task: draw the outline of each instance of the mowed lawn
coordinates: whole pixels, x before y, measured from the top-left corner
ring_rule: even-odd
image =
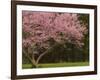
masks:
[[[38,64],[39,68],[46,68],[59,67],[67,67],[80,66],[88,66],[89,64],[89,62],[64,62],[62,63],[50,63]],[[32,68],[32,64],[23,64],[22,67],[23,69],[27,69]]]

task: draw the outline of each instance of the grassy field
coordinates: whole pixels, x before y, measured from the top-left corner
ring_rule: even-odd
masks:
[[[67,67],[80,66],[88,66],[89,64],[89,62],[65,62],[63,63],[48,63],[42,64],[38,64],[39,66],[39,68],[45,68],[58,67]],[[27,69],[32,68],[32,64],[23,64],[22,67],[23,69]]]

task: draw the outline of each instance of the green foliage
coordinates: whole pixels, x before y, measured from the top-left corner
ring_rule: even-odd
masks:
[[[89,14],[79,14],[79,19],[82,25],[83,23],[88,25],[87,26],[88,28],[89,23]]]
[[[84,47],[83,45],[82,53],[86,56],[84,58],[89,61],[89,14],[80,14],[79,17],[80,22],[81,20],[81,24],[85,24],[87,28],[88,32],[87,30],[87,34],[85,34],[84,43]]]

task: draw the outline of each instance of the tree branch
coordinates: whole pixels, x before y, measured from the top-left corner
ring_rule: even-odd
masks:
[[[30,60],[33,65],[36,65],[36,63],[35,59],[31,58],[28,53],[24,50],[23,51],[24,55]]]
[[[55,44],[43,53],[40,55],[36,61],[37,65],[38,64],[41,58],[52,49],[59,44],[57,43],[55,43]],[[62,44],[64,44],[63,42]]]

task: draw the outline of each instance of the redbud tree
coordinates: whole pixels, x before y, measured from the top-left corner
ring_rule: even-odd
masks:
[[[35,67],[38,67],[38,64],[42,57],[46,54],[53,48],[58,44],[61,44],[62,45],[66,43],[67,41],[67,43],[71,43],[77,46],[77,47],[81,47],[85,44],[83,43],[84,35],[85,33],[86,35],[87,30],[85,25],[80,23],[80,20],[77,18],[79,17],[77,13],[66,13],[50,12],[40,12],[26,11],[22,11],[22,32],[23,30],[22,36],[23,34],[22,42],[23,50],[22,50],[23,52]]]

